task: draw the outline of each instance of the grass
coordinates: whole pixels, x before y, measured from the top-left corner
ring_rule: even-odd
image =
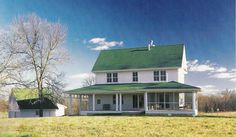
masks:
[[[117,136],[124,137],[129,136],[133,137],[142,136],[175,136],[186,137],[201,136],[206,137],[211,136],[218,137],[236,136],[236,115],[236,111],[231,113],[221,113],[217,114],[213,113],[207,114],[203,113],[196,117],[185,117],[145,116],[84,116],[64,117],[42,118],[20,118],[12,119],[4,118],[0,119],[0,136],[20,136],[24,137],[33,136],[49,136],[53,137],[68,136],[76,137],[77,136],[95,136],[108,137]]]
[[[7,118],[7,112],[1,112],[0,110],[0,119],[5,118]]]

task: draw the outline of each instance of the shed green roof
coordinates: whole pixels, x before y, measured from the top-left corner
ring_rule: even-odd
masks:
[[[17,103],[20,109],[41,109],[39,108],[48,109],[58,109],[57,105],[54,102],[47,98],[44,98],[42,102],[41,101],[41,105],[40,102],[38,100],[40,99],[36,98],[34,99],[30,99],[18,100]]]
[[[177,44],[175,45],[166,45],[151,47],[151,51],[150,49],[149,51],[147,47],[137,48],[133,48],[119,49],[105,50],[101,51],[93,67],[92,71],[116,70],[129,69],[136,69],[151,68],[155,68],[176,67],[181,67],[182,63],[183,50],[184,46],[183,44]]]
[[[15,97],[17,101],[20,100],[32,99],[39,98],[38,95],[38,90],[35,88],[13,88],[12,91],[12,95],[15,96]],[[48,90],[46,89],[44,89],[43,92],[44,95],[50,94]]]
[[[200,88],[193,86],[176,82],[175,81],[171,81],[169,82],[151,83],[136,83],[118,84],[99,84],[86,87],[76,89],[65,92],[68,94],[81,94],[98,93],[102,93],[107,92],[105,93],[110,93],[118,91],[125,91],[130,92],[128,91],[134,92],[139,91],[143,91],[143,92],[147,90],[156,89],[189,89],[200,90]]]

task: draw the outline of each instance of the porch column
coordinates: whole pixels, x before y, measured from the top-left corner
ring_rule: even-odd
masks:
[[[93,101],[92,100],[93,105],[92,110],[95,111],[95,94],[92,95],[92,99]]]
[[[192,107],[194,114],[193,112],[193,116],[196,116],[197,114],[196,101],[196,92],[193,92],[192,95]]]
[[[147,94],[147,92],[145,92],[144,95],[144,105],[145,111],[148,111],[148,104],[147,99],[148,101],[147,97],[148,99]]]
[[[82,98],[80,94],[78,96],[78,100],[79,106],[78,104],[79,110],[79,115],[81,113],[82,109],[81,107],[82,105],[81,106]]]
[[[70,102],[69,114],[72,115],[72,95],[70,93],[69,97],[70,99],[69,104]]]
[[[118,111],[118,93],[116,93],[116,111]]]
[[[119,100],[120,98],[119,103],[120,103],[119,106],[119,110],[122,111],[122,94],[120,92],[120,96]]]

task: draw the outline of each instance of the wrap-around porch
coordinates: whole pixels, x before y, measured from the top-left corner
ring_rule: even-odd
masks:
[[[86,94],[70,95],[70,114],[72,114],[72,102],[74,97],[78,98],[79,102],[79,115],[98,114],[119,114],[123,113],[132,114],[142,113],[149,114],[169,114],[167,115],[176,114],[182,114],[197,115],[197,100],[196,96],[197,92],[185,92],[181,91],[177,92],[177,91],[173,92],[169,91],[161,92],[162,91],[157,92],[153,92],[135,93],[125,93],[103,94]]]
[[[176,114],[197,115],[197,92],[200,91],[200,88],[176,82],[172,81],[171,82],[159,83],[143,83],[125,84],[99,85],[95,85],[74,90],[67,92],[70,97],[70,104],[69,108],[70,110],[70,114],[72,114],[72,104],[73,98],[78,98],[79,107],[79,115],[100,114],[122,114],[127,113],[132,114],[143,113],[149,115],[161,114],[168,115]]]

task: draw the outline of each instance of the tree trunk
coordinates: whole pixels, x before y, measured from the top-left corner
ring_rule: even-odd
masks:
[[[42,106],[43,98],[43,93],[42,88],[39,87],[39,117],[43,117],[43,110]]]

